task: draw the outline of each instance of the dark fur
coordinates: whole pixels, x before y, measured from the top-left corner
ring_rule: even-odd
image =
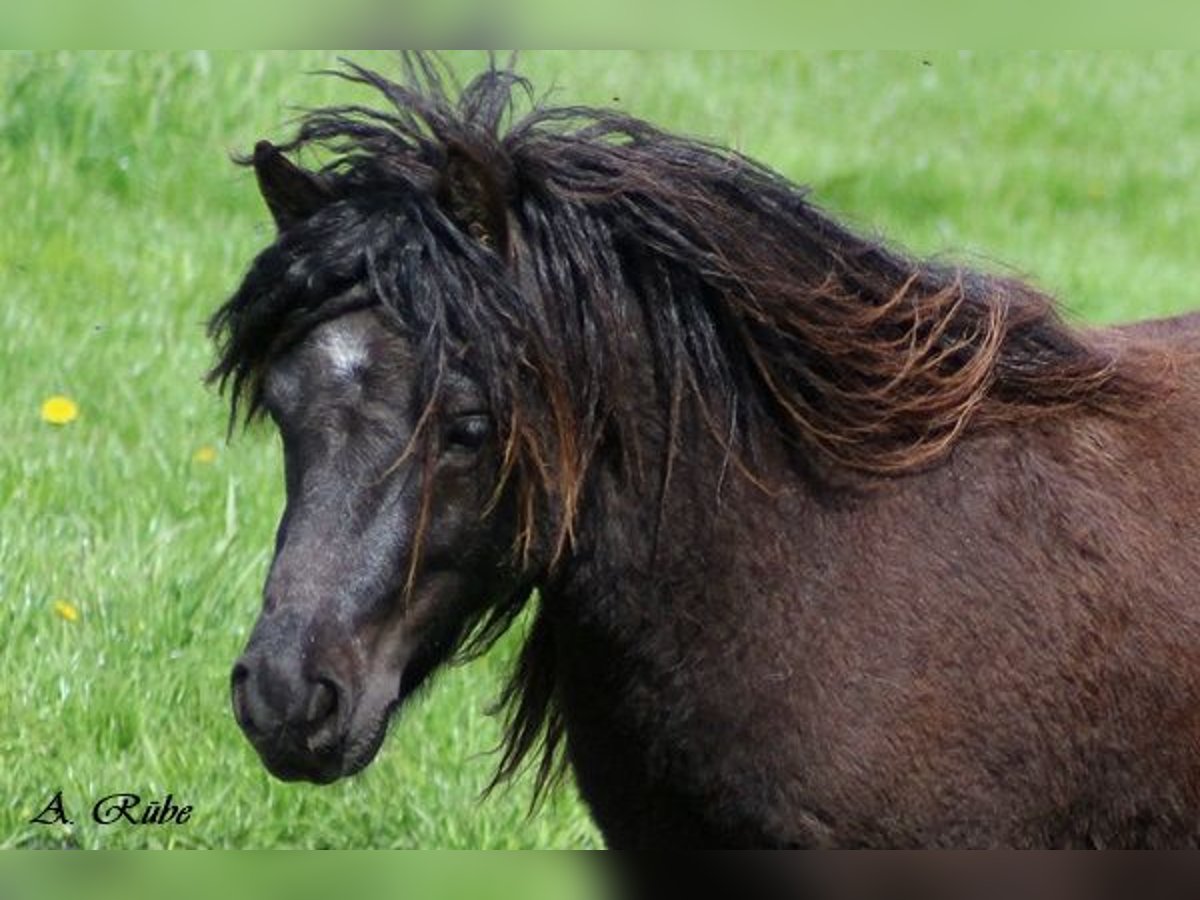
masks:
[[[352,66],[344,76],[380,89],[390,109],[340,108],[309,114],[287,151],[318,143],[334,154],[318,177],[323,200],[283,231],[212,321],[222,352],[213,374],[255,411],[261,375],[280,352],[320,322],[362,305],[379,305],[421,359],[419,407],[435,420],[444,373],[461,368],[484,390],[502,449],[498,490],[516,510],[513,556],[524,588],[463,631],[483,650],[539,587],[541,602],[504,702],[510,716],[502,779],[540,746],[544,784],[561,745],[604,834],[613,845],[835,845],[1190,846],[1200,842],[1200,606],[1198,395],[1191,322],[1091,333],[1064,325],[1046,295],[1013,280],[914,259],[845,229],[778,174],[727,150],[667,134],[616,111],[541,108],[510,122],[513,94],[529,87],[506,69],[489,69],[452,99],[437,64],[415,57],[404,85]]]

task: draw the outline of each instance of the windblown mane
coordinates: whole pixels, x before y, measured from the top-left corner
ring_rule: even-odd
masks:
[[[333,201],[279,238],[256,259],[239,289],[211,320],[220,356],[211,374],[254,414],[260,376],[273,354],[317,322],[363,302],[382,305],[420,353],[426,404],[435,411],[442,375],[451,365],[465,367],[488,395],[504,451],[503,479],[518,501],[523,551],[550,522],[556,558],[571,542],[584,480],[601,452],[634,452],[638,355],[627,353],[630,333],[638,335],[654,365],[662,416],[672,436],[685,407],[697,413],[728,452],[742,459],[764,440],[777,440],[833,467],[883,475],[904,474],[941,460],[966,430],[1079,407],[1118,413],[1138,405],[1150,388],[1135,366],[1061,322],[1048,296],[1016,280],[908,257],[848,229],[808,201],[806,191],[765,167],[725,148],[669,134],[617,110],[539,106],[525,80],[494,64],[459,91],[436,60],[408,57],[404,84],[351,64],[339,76],[379,90],[387,109],[345,106],[311,112],[285,151],[317,145],[331,156],[320,173]],[[514,710],[502,772],[509,775],[548,727],[551,752],[561,733],[544,667],[538,669],[534,640],[506,697]],[[510,608],[483,627],[494,636],[516,611]],[[529,101],[530,112],[514,115],[517,100]]]

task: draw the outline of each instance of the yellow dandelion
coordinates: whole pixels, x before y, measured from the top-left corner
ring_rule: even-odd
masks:
[[[80,617],[80,611],[74,604],[69,601],[62,599],[58,599],[53,602],[52,606],[54,613],[67,622],[77,622]]]
[[[55,395],[48,397],[41,405],[41,417],[45,422],[56,425],[64,425],[76,420],[79,411],[77,404],[69,397],[62,395]]]
[[[195,450],[192,458],[194,463],[203,464],[211,464],[216,460],[217,454],[216,448],[210,445],[203,445]]]

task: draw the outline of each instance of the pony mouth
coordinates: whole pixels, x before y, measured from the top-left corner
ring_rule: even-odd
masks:
[[[286,782],[305,781],[317,784],[328,784],[342,777],[345,769],[343,753],[339,746],[315,752],[280,739],[269,742],[253,742],[264,766],[273,777]]]
[[[376,757],[383,743],[387,730],[387,725],[385,720],[365,736],[350,739],[333,749],[319,752],[295,751],[261,747],[256,748],[264,766],[274,777],[286,782],[304,781],[324,785],[355,775],[367,767]]]
[[[375,759],[386,737],[392,713],[399,704],[398,699],[364,722],[352,725],[340,739],[325,746],[315,747],[305,740],[296,740],[285,730],[278,732],[271,739],[252,738],[251,742],[268,772],[277,779],[287,782],[301,781],[321,785],[329,784],[361,772]]]
[[[337,778],[349,777],[357,774],[373,762],[382,746],[387,733],[392,713],[398,702],[388,706],[368,728],[360,730],[360,734],[346,742],[342,755],[340,773]]]

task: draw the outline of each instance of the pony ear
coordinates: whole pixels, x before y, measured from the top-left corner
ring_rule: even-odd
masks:
[[[444,209],[459,226],[482,244],[489,247],[503,258],[507,259],[509,242],[506,192],[494,166],[489,165],[461,146],[451,145],[447,150],[447,157],[437,190],[437,197]]]
[[[278,230],[282,232],[306,219],[333,199],[328,186],[321,176],[299,167],[286,158],[280,150],[268,141],[262,140],[255,145],[252,161],[261,194],[275,221]]]

